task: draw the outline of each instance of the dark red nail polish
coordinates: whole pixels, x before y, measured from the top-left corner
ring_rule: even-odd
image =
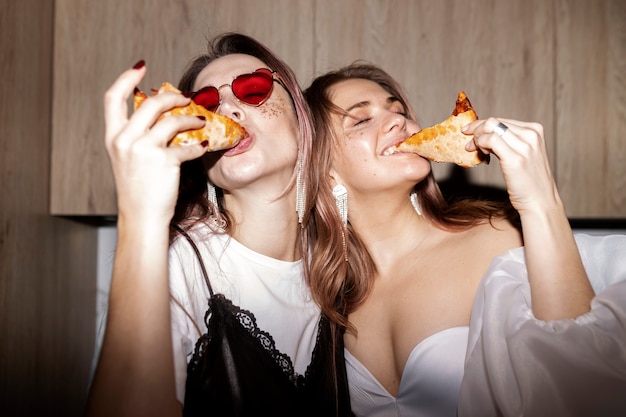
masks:
[[[132,68],[136,70],[138,70],[144,67],[145,65],[145,61],[143,60],[139,60]]]
[[[209,140],[204,140],[206,141],[201,142],[201,144],[203,147],[207,147],[209,142],[207,141]]]
[[[206,119],[206,117],[202,115],[197,115],[197,119],[198,118],[201,120],[205,121]]]
[[[182,92],[182,95],[187,98],[188,98],[192,97],[193,93],[194,92]]]

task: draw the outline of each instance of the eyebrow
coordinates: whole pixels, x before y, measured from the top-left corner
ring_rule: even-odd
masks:
[[[371,105],[371,101],[364,101],[356,103],[343,111],[347,113],[357,108],[362,108],[367,107]],[[397,97],[393,96],[389,96],[385,101],[389,104],[397,102],[401,102],[400,101]]]
[[[344,110],[347,113],[357,108],[361,108],[369,106],[372,103],[369,101],[363,101],[355,104]]]

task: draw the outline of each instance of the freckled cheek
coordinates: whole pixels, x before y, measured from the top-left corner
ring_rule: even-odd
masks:
[[[369,161],[372,152],[370,144],[365,141],[359,139],[364,136],[363,133],[345,133],[343,140],[341,140],[341,145],[343,149],[344,154],[352,156],[351,160],[358,160],[364,163]]]
[[[346,170],[354,177],[363,178],[374,177],[378,174],[375,167],[371,166],[372,162],[371,153],[372,151],[370,145],[366,142],[358,139],[364,136],[364,132],[353,132],[344,134],[343,140],[341,140],[341,153]]]
[[[265,103],[259,108],[261,115],[269,119],[273,119],[278,118],[281,114],[286,113],[289,108],[290,104],[285,102],[284,98],[280,97],[276,99]]]
[[[347,140],[354,141],[362,137],[363,137],[364,133],[362,132],[344,132],[345,137]]]
[[[340,153],[340,157],[342,160],[345,166],[349,167],[350,171],[356,172],[358,171],[363,173],[369,171],[368,167],[371,163],[370,157],[365,150],[359,147],[354,147],[348,145],[343,148]]]

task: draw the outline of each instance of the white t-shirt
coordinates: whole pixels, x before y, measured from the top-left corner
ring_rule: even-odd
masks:
[[[296,372],[303,374],[310,362],[317,335],[320,310],[311,297],[310,291],[303,278],[302,261],[288,262],[274,259],[251,250],[226,234],[216,234],[205,225],[200,225],[188,232],[201,253],[214,294],[223,294],[235,305],[254,314],[258,328],[268,333],[273,337],[276,349],[290,357]],[[197,339],[208,330],[205,321],[210,293],[204,279],[198,259],[189,242],[180,236],[171,246],[169,259],[170,279],[170,288],[172,296],[172,334],[178,399],[183,403],[188,362],[191,358]]]

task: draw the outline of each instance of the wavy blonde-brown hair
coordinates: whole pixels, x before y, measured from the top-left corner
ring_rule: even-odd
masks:
[[[329,173],[331,168],[336,141],[332,120],[333,115],[343,115],[344,111],[331,102],[330,89],[339,82],[351,79],[363,79],[375,82],[400,101],[407,113],[408,118],[415,120],[415,114],[402,87],[387,73],[377,66],[364,62],[358,62],[317,77],[306,90],[304,94],[311,110],[316,134],[311,169],[318,175],[311,181],[317,195],[312,212],[312,220],[317,234],[311,237],[312,248],[311,265],[311,287],[314,298],[328,317],[341,328],[354,332],[354,328],[349,324],[348,315],[364,302],[371,290],[376,272],[374,261],[358,234],[348,221],[345,238],[348,262],[346,261],[343,246],[343,224],[338,212],[332,191],[333,187]],[[442,228],[453,230],[462,230],[498,217],[514,219],[515,211],[508,202],[473,200],[462,200],[449,204],[442,193],[431,171],[428,176],[414,187],[423,215]]]

